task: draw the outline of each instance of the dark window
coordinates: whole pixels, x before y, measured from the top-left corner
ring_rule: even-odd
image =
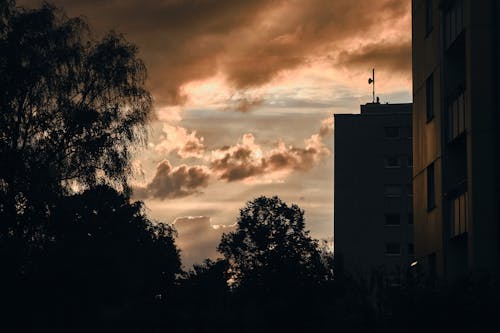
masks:
[[[434,162],[427,167],[427,208],[428,210],[432,210],[436,205],[435,188],[435,181]]]
[[[401,252],[400,243],[392,242],[388,242],[390,243],[386,243],[386,255],[400,255]]]
[[[390,226],[399,226],[400,224],[400,215],[398,214],[386,214],[385,217],[385,225]]]
[[[400,197],[401,195],[401,186],[399,185],[384,185],[384,195],[387,197]]]
[[[426,36],[427,36],[432,32],[433,28],[433,1],[431,0],[426,0]]]
[[[427,78],[426,83],[426,116],[427,122],[431,121],[434,117],[434,83],[433,76],[432,74]]]
[[[413,167],[413,159],[412,155],[408,155],[407,160],[407,166],[409,167]]]
[[[390,156],[385,158],[385,167],[388,168],[400,168],[401,166],[401,162],[399,157],[395,156]]]
[[[408,214],[408,223],[409,225],[413,225],[413,214]]]

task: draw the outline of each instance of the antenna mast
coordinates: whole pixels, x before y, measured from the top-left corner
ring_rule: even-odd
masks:
[[[372,89],[372,103],[375,103],[375,71],[373,67],[372,72],[372,78],[369,78],[368,81],[369,84],[373,84]]]

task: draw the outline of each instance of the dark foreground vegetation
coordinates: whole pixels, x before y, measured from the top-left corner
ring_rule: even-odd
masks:
[[[130,158],[134,148],[145,142],[145,130],[151,108],[151,97],[144,87],[146,68],[136,56],[137,49],[118,34],[111,33],[99,40],[94,39],[83,19],[65,17],[63,13],[48,4],[37,10],[16,9],[14,1],[0,1],[0,331],[5,332],[310,332],[322,330],[346,332],[372,332],[473,331],[496,322],[500,304],[498,281],[494,275],[476,273],[450,286],[412,276],[399,287],[387,286],[383,279],[364,282],[349,276],[305,229],[303,212],[297,205],[288,205],[277,198],[260,197],[249,202],[240,212],[236,231],[224,235],[218,248],[222,259],[197,265],[187,272],[182,271],[179,251],[175,244],[175,229],[148,218],[142,203],[131,201],[127,179],[130,174]]]

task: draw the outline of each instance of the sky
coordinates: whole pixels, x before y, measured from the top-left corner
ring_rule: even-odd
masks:
[[[261,195],[277,195],[287,203],[296,203],[305,211],[306,225],[315,239],[333,240],[333,150],[334,113],[359,113],[359,105],[372,101],[372,88],[368,83],[372,68],[376,68],[376,91],[382,103],[411,102],[411,0],[136,0],[57,0],[51,2],[64,10],[69,17],[82,16],[87,19],[97,38],[112,30],[122,33],[128,41],[136,44],[148,70],[147,86],[154,98],[154,117],[148,125],[149,143],[135,154],[133,161],[134,174],[130,181],[134,189],[133,199],[145,201],[149,217],[175,225],[184,266],[217,256],[216,247],[223,232],[233,231],[240,210],[248,201]],[[22,0],[17,3],[28,8],[40,6],[41,0]]]

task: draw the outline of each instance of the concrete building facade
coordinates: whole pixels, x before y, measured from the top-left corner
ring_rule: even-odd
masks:
[[[412,0],[413,111],[413,159],[415,252],[420,266],[430,273],[442,278],[451,280],[470,271],[487,271],[498,270],[500,261],[499,194],[500,184],[499,145],[500,109],[499,70],[500,2],[496,0]]]
[[[373,271],[387,273],[398,280],[405,271],[413,258],[412,174],[412,155],[411,104],[388,104],[370,103],[361,106],[361,114],[335,114],[334,123],[335,128],[334,151],[334,253],[337,258],[341,258],[346,270],[355,275],[367,276]]]

